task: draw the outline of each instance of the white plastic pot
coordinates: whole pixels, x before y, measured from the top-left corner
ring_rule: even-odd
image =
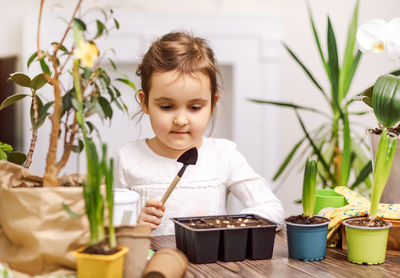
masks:
[[[114,226],[129,225],[135,225],[137,218],[137,207],[139,196],[137,192],[130,190],[126,189],[114,188],[114,210],[113,222]],[[121,223],[124,221],[126,223]]]

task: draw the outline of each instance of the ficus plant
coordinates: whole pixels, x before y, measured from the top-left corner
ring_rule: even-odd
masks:
[[[337,186],[346,186],[352,189],[356,188],[360,191],[365,191],[371,188],[370,174],[372,170],[372,164],[368,154],[369,147],[365,140],[364,136],[359,135],[352,127],[351,117],[365,114],[368,111],[354,111],[351,107],[356,98],[349,96],[349,90],[362,55],[360,51],[355,49],[359,4],[357,0],[347,32],[347,39],[342,61],[340,62],[334,29],[330,17],[328,16],[326,47],[326,53],[322,47],[320,38],[309,6],[309,16],[317,51],[329,84],[326,90],[291,48],[287,44],[283,44],[288,53],[303,70],[329,108],[326,112],[314,107],[289,102],[254,99],[249,100],[257,103],[273,105],[294,110],[300,126],[304,134],[302,138],[296,142],[274,175],[273,180],[275,181],[289,174],[294,167],[290,167],[299,159],[305,156],[315,156],[319,165],[318,172],[318,182],[324,187],[333,188]],[[301,116],[300,111],[310,112],[324,120],[322,124],[316,128],[311,130],[307,128]]]
[[[307,158],[304,171],[303,186],[302,196],[303,214],[304,218],[312,218],[314,215],[314,211],[316,200],[316,194],[317,172],[317,164],[315,160],[310,160]]]
[[[51,129],[46,160],[46,166],[43,181],[43,186],[58,186],[58,175],[66,164],[72,152],[81,152],[84,144],[82,132],[82,125],[78,124],[77,112],[81,108],[83,121],[87,131],[87,136],[91,137],[97,129],[89,118],[95,114],[103,120],[111,120],[113,115],[113,106],[127,112],[127,106],[122,102],[120,89],[116,86],[116,82],[127,85],[136,92],[136,88],[126,75],[118,72],[114,62],[106,55],[113,52],[107,50],[101,51],[97,48],[96,41],[100,38],[105,36],[111,31],[120,27],[118,22],[115,18],[112,10],[105,11],[101,10],[97,19],[86,22],[79,17],[82,0],[77,1],[72,15],[67,21],[65,29],[61,34],[60,40],[54,42],[49,46],[44,47],[40,45],[42,11],[45,0],[41,0],[39,14],[37,38],[37,50],[32,54],[27,63],[28,69],[34,62],[40,66],[41,73],[32,78],[24,73],[16,73],[10,74],[10,79],[18,85],[29,89],[29,93],[13,95],[2,102],[0,110],[22,99],[29,97],[31,101],[30,113],[32,125],[32,138],[25,165],[28,168],[32,160],[38,130],[44,122],[50,121]],[[82,107],[78,106],[76,86],[70,82],[75,64],[71,61],[78,58],[79,64],[76,69],[78,73],[81,92],[81,101]],[[53,92],[53,98],[47,101],[41,95],[42,89],[50,86]],[[75,39],[71,39],[78,30],[81,38],[80,43],[76,44]],[[118,78],[112,79],[105,66],[118,74]],[[61,148],[61,156],[56,155]]]

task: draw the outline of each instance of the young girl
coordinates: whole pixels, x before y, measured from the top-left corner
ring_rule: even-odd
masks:
[[[245,208],[241,213],[257,214],[279,224],[283,223],[284,213],[281,203],[273,193],[264,178],[255,173],[244,158],[238,151],[235,143],[225,139],[217,139],[203,136],[212,117],[219,96],[218,71],[213,52],[205,40],[180,32],[166,34],[152,44],[138,68],[137,73],[141,78],[142,89],[138,95],[143,113],[148,114],[155,137],[127,144],[118,151],[116,162],[116,186],[134,190],[140,194],[137,224],[150,224],[154,231],[153,235],[174,234],[174,228],[171,217],[226,214],[226,202],[228,190],[233,192]],[[189,166],[178,184],[164,205],[159,201],[182,165],[176,160],[182,153],[195,146],[198,150],[198,159],[196,165]]]

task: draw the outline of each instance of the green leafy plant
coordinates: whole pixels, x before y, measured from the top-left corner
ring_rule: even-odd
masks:
[[[386,128],[384,128],[379,142],[376,154],[373,173],[373,187],[372,189],[371,200],[369,218],[373,219],[377,217],[377,211],[380,199],[390,173],[396,149],[397,145],[397,138],[391,140]]]
[[[89,118],[95,114],[103,121],[112,119],[114,105],[121,110],[127,112],[127,107],[121,99],[121,93],[115,83],[124,84],[136,91],[136,87],[125,74],[119,73],[113,61],[108,56],[112,51],[105,50],[101,52],[95,44],[98,39],[105,36],[111,31],[120,27],[119,23],[115,18],[112,10],[105,11],[101,10],[96,14],[97,18],[86,22],[77,15],[84,14],[80,12],[82,0],[78,1],[70,18],[66,20],[66,27],[59,40],[51,43],[49,47],[42,48],[40,44],[40,30],[44,0],[41,0],[38,25],[37,42],[37,50],[32,54],[27,63],[28,69],[34,62],[40,66],[41,73],[32,78],[24,73],[16,73],[10,74],[10,79],[20,86],[29,89],[30,93],[12,95],[1,103],[0,110],[27,97],[31,98],[31,104],[30,113],[32,125],[32,138],[25,166],[30,167],[37,137],[37,131],[45,121],[50,121],[51,129],[46,160],[46,167],[43,179],[43,186],[58,186],[57,177],[66,164],[72,152],[81,152],[84,146],[82,131],[82,125],[78,124],[77,113],[78,109],[82,108],[82,116],[89,137],[97,128]],[[78,106],[76,87],[70,82],[75,64],[70,62],[73,57],[80,61],[77,67],[81,92],[82,107]],[[42,89],[50,86],[53,92],[53,96],[48,102],[41,94]],[[111,78],[105,65],[120,76],[116,78]],[[68,43],[71,37],[75,38],[78,32],[80,38],[79,43]],[[61,157],[57,157],[57,153],[61,153]],[[107,58],[108,63],[104,63]]]
[[[371,197],[371,201],[369,218],[373,220],[377,215],[378,205],[390,173],[396,150],[398,138],[400,131],[400,78],[395,75],[400,75],[400,71],[395,71],[390,74],[386,74],[378,77],[374,85],[363,92],[362,99],[369,107],[371,107],[378,122],[378,131],[382,130],[381,137],[376,152],[373,173],[373,187]],[[400,26],[400,19],[396,18],[387,23],[382,20],[371,20],[361,25],[357,31],[357,39],[360,49],[366,52],[375,53],[386,53],[389,57],[398,59],[400,54],[400,40],[396,31]],[[393,141],[391,137],[394,137]]]
[[[26,155],[22,153],[13,151],[13,147],[11,145],[4,143],[0,142],[0,160],[5,160],[21,165],[25,162],[26,158]]]
[[[274,175],[273,180],[281,178],[283,173],[289,174],[291,170],[290,163],[297,160],[296,155],[302,157],[315,155],[320,166],[318,170],[318,176],[323,188],[328,187],[333,188],[340,185],[360,189],[360,185],[365,184],[364,191],[371,187],[369,176],[372,170],[372,164],[366,151],[370,147],[365,142],[363,137],[358,134],[351,128],[350,115],[364,115],[366,111],[356,112],[350,110],[351,106],[355,99],[348,96],[349,89],[361,57],[361,52],[355,50],[358,10],[359,3],[357,1],[348,30],[347,41],[341,65],[339,61],[336,39],[331,20],[328,15],[327,36],[327,53],[323,52],[319,35],[315,26],[313,17],[309,7],[309,15],[314,38],[323,67],[329,81],[330,94],[325,90],[295,53],[288,45],[284,44],[285,48],[291,56],[304,71],[328,105],[330,109],[329,113],[316,108],[294,103],[255,99],[250,99],[250,101],[263,104],[269,104],[285,108],[290,108],[294,110],[304,135],[292,148]],[[327,120],[313,130],[308,130],[300,115],[299,111],[306,111],[311,112]]]
[[[314,216],[314,211],[316,200],[316,191],[317,169],[317,164],[315,160],[311,160],[311,161],[307,158],[305,166],[303,184],[302,200],[303,210],[303,217],[310,218]]]

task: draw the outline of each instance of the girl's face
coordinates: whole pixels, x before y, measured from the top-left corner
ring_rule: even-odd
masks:
[[[152,128],[156,136],[146,142],[153,151],[160,155],[172,158],[177,158],[185,151],[190,148],[195,146],[199,148],[202,142],[202,136],[206,130],[212,114],[210,82],[208,77],[202,73],[198,73],[194,76],[189,74],[180,75],[176,71],[158,72],[153,73],[151,81],[151,87],[148,98],[148,106],[144,102],[144,97],[143,92],[138,93],[144,113],[149,115]]]

